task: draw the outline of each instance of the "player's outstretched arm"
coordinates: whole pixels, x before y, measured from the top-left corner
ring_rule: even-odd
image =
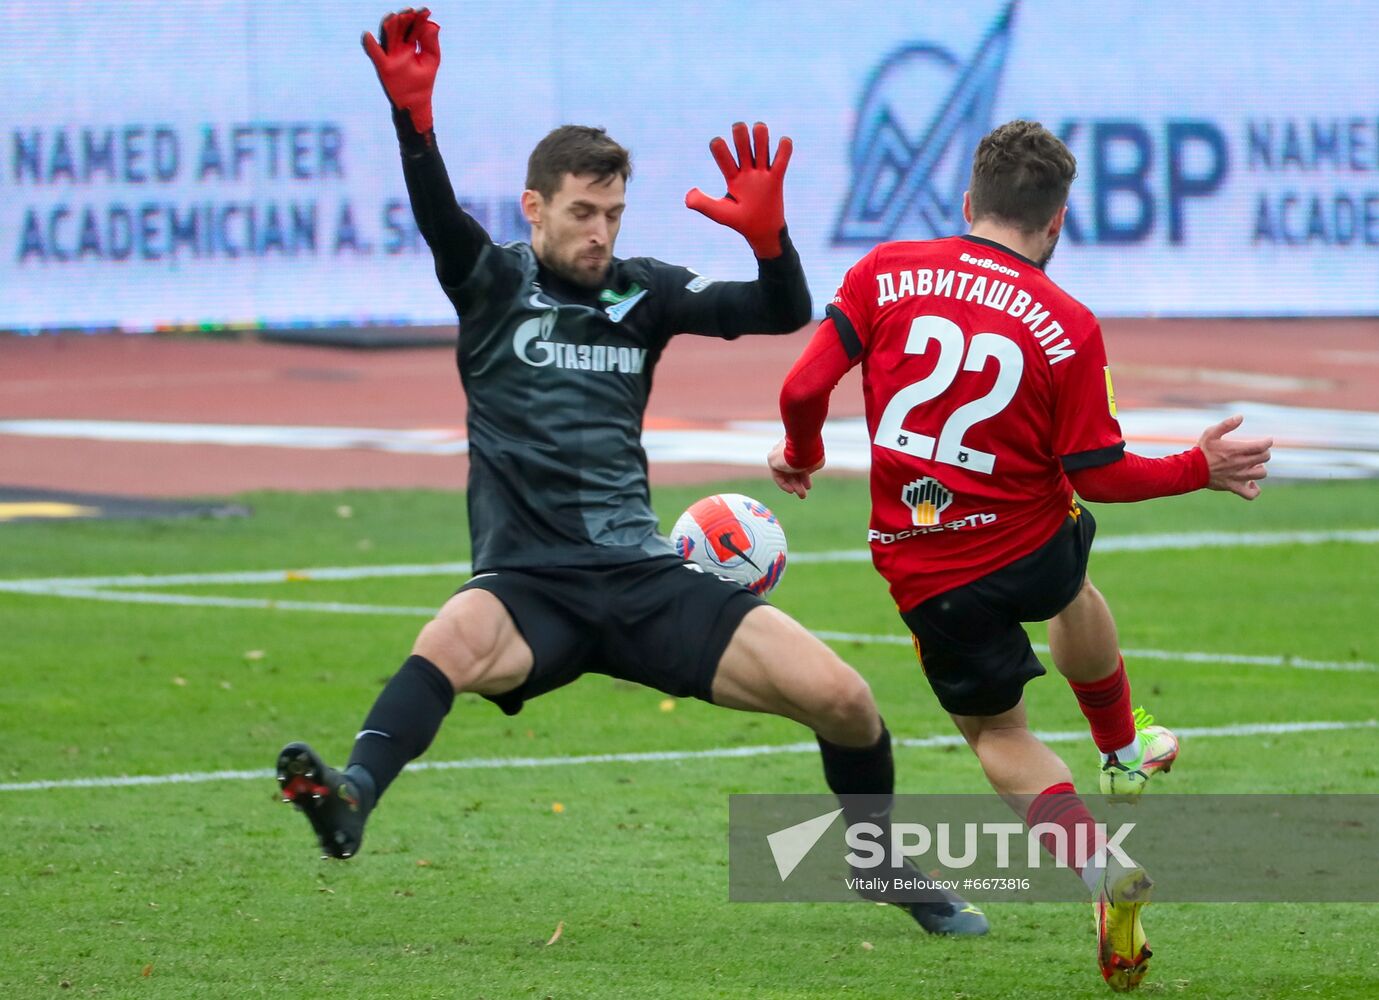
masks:
[[[1240,426],[1243,417],[1233,416],[1203,431],[1196,447],[1180,453],[1159,458],[1148,458],[1125,451],[1115,462],[1069,470],[1067,476],[1077,494],[1085,500],[1096,502],[1131,502],[1183,494],[1206,488],[1232,492],[1251,501],[1261,492],[1257,481],[1266,477],[1272,439],[1230,439],[1225,436]]]
[[[833,319],[826,318],[786,377],[780,393],[780,409],[786,435],[768,455],[768,466],[774,480],[781,490],[805,499],[812,486],[812,475],[825,465],[825,453],[821,432],[827,416],[831,394],[847,371],[861,359],[848,357]]]
[[[377,38],[365,31],[361,40],[393,109],[393,118],[401,149],[405,181],[417,226],[433,253],[438,278],[447,291],[462,286],[491,240],[481,225],[460,208],[435,141],[432,94],[440,63],[439,26],[430,19],[429,9],[407,9],[383,17]]]
[[[709,143],[711,152],[725,178],[727,193],[723,198],[711,198],[696,187],[686,195],[686,206],[744,235],[758,259],[758,279],[753,282],[715,282],[674,291],[666,320],[675,331],[729,337],[750,333],[780,334],[794,332],[810,320],[812,309],[808,286],[799,257],[790,241],[784,219],[783,182],[792,147],[789,138],[782,138],[773,161],[770,157],[770,136],[766,125],[758,122],[750,134],[745,122],[733,124],[736,157],[721,136]]]
[[[1271,459],[1272,438],[1227,438],[1243,423],[1243,415],[1233,415],[1203,431],[1197,445],[1206,458],[1209,472],[1207,488],[1231,492],[1248,500],[1254,500],[1261,492],[1257,481],[1267,477],[1266,463]]]
[[[723,138],[718,136],[710,142],[710,150],[726,182],[727,192],[723,198],[711,198],[697,187],[686,193],[686,206],[743,235],[758,258],[771,259],[781,255],[785,224],[783,197],[783,182],[793,148],[791,138],[781,138],[774,161],[770,157],[770,139],[768,127],[762,122],[755,123],[750,136],[745,122],[737,122],[732,127],[736,159]]]
[[[407,114],[415,131],[423,136],[433,130],[432,95],[440,62],[439,25],[431,21],[429,9],[407,9],[386,15],[380,23],[378,39],[366,30],[361,37],[361,44],[373,63],[381,84],[395,110]]]

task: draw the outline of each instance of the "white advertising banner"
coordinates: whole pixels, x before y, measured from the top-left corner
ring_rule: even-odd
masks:
[[[741,238],[682,207],[687,189],[723,190],[706,144],[738,120],[763,120],[797,146],[786,184],[787,215],[820,311],[848,266],[878,241],[940,237],[964,230],[960,209],[971,153],[982,133],[1013,117],[1037,118],[1065,138],[1080,162],[1068,224],[1050,274],[1101,315],[1379,315],[1379,60],[1373,56],[1373,2],[1223,2],[1095,5],[1067,0],[913,2],[504,2],[435,2],[443,55],[435,102],[437,136],[459,198],[499,242],[528,235],[517,208],[528,152],[547,130],[566,121],[603,126],[634,153],[634,172],[618,254],[655,256],[721,278],[753,276],[752,258]],[[6,2],[0,9],[6,44],[0,59],[0,329],[118,328],[137,331],[234,325],[422,324],[453,321],[412,222],[386,102],[358,39],[385,12],[377,2],[281,5],[252,2]]]

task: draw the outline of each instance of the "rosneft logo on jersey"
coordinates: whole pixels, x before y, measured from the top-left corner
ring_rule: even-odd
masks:
[[[932,477],[924,477],[908,484],[902,489],[901,496],[903,502],[910,508],[912,524],[921,527],[938,525],[943,511],[953,503],[953,493]]]

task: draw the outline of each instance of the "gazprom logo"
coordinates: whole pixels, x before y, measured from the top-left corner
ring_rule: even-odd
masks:
[[[852,183],[832,237],[835,245],[867,245],[898,238],[940,238],[964,231],[961,206],[970,171],[972,153],[992,125],[992,110],[1010,45],[1016,2],[1012,0],[993,24],[966,62],[945,48],[928,42],[909,44],[888,56],[873,74],[863,92],[851,146]]]
[[[557,310],[552,308],[521,323],[515,330],[513,336],[513,351],[521,361],[530,366],[540,368],[552,366],[558,369],[605,373],[641,374],[645,367],[647,350],[641,347],[573,343],[551,339],[557,324]],[[533,306],[539,307],[542,303],[533,300]]]
[[[557,313],[555,309],[550,309],[537,316],[524,321],[514,333],[513,347],[517,357],[529,365],[536,367],[543,367],[551,364],[555,359],[555,345],[549,342],[556,323]]]

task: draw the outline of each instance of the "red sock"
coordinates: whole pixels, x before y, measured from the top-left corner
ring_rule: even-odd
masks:
[[[1130,688],[1121,657],[1116,669],[1110,676],[1095,682],[1084,684],[1068,681],[1089,724],[1095,744],[1102,753],[1110,753],[1130,745],[1137,738],[1131,705]]]
[[[1098,841],[1095,821],[1071,783],[1063,782],[1049,787],[1035,797],[1028,807],[1026,823],[1032,829],[1041,824],[1050,824],[1062,829],[1066,835],[1060,838],[1051,832],[1041,833],[1040,844],[1062,865],[1073,868],[1081,875],[1085,866],[1077,864],[1078,860],[1090,860],[1102,845]]]

